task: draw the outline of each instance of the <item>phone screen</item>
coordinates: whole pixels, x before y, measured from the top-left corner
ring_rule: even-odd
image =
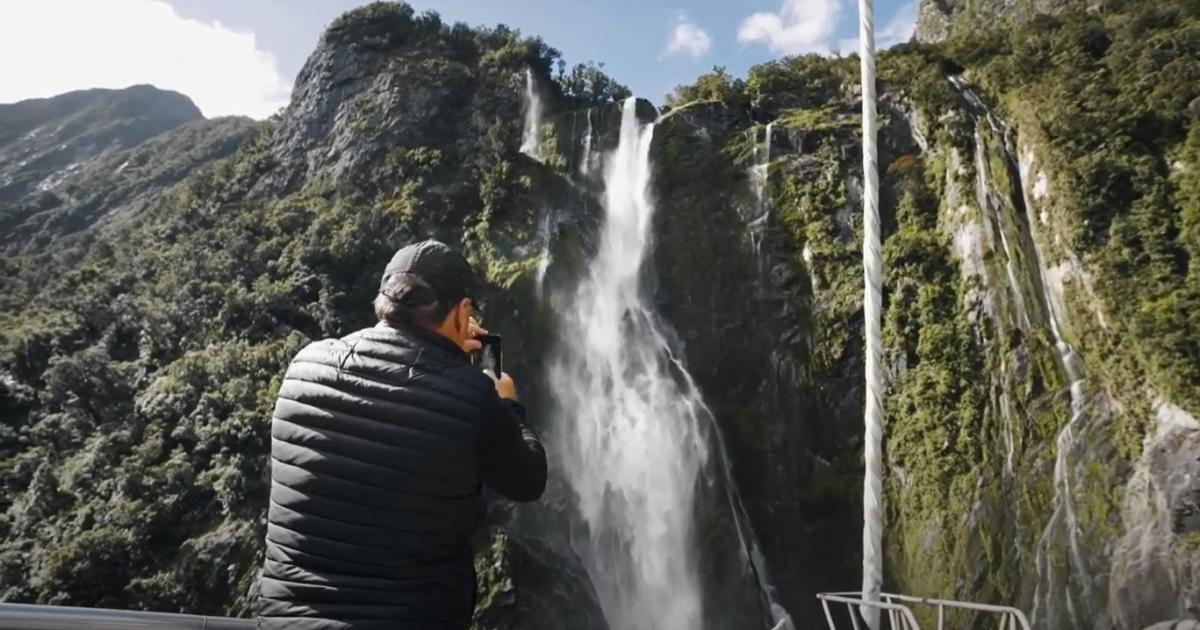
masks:
[[[482,369],[489,370],[498,377],[502,374],[503,370],[502,359],[502,341],[499,335],[488,334],[476,338],[482,343],[481,348],[474,353],[474,363]]]

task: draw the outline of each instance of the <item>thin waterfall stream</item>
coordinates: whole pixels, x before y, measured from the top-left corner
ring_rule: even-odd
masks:
[[[1065,307],[1051,282],[1047,259],[1034,237],[1034,253],[1037,261],[1052,338],[1068,379],[1070,396],[1070,419],[1061,429],[1056,439],[1057,448],[1053,473],[1054,491],[1053,512],[1038,542],[1035,558],[1037,578],[1031,621],[1035,627],[1054,628],[1061,627],[1059,606],[1064,603],[1071,628],[1081,629],[1090,628],[1096,612],[1092,578],[1079,541],[1080,527],[1076,513],[1073,477],[1079,475],[1079,463],[1083,461],[1087,436],[1093,420],[1087,409],[1089,399],[1085,390],[1086,376],[1081,358],[1064,337],[1063,330],[1066,319]],[[1056,542],[1061,541],[1060,532],[1065,533],[1068,568],[1064,575],[1057,575],[1053,561]],[[1035,223],[1030,203],[1025,200],[1031,230]],[[1078,585],[1078,598],[1072,588]]]
[[[1076,513],[1074,492],[1088,432],[1092,428],[1083,362],[1064,335],[1066,316],[1065,307],[1051,280],[1051,268],[1034,232],[1037,221],[1025,182],[1029,179],[1028,165],[1017,159],[1008,129],[960,77],[951,77],[951,81],[971,107],[976,121],[975,143],[977,198],[982,210],[997,216],[994,190],[985,156],[987,149],[978,125],[986,123],[996,136],[1005,161],[1014,171],[1015,183],[1020,189],[1017,211],[1023,210],[1028,229],[1041,300],[1044,304],[1046,324],[1069,385],[1070,417],[1057,434],[1053,478],[1052,511],[1033,549],[1036,578],[1030,621],[1035,628],[1055,629],[1065,627],[1080,630],[1090,627],[1096,613],[1092,579],[1080,542],[1080,527]],[[1002,221],[997,221],[998,235],[1006,261],[1006,271],[1020,323],[1029,328],[1031,320],[1018,278],[1013,247],[1008,241]],[[1010,463],[1013,446],[1011,437],[1006,437]],[[1010,414],[1004,413],[1005,423],[1011,422]],[[1012,428],[1009,424],[1004,430],[1011,435]],[[1007,462],[1007,469],[1011,475],[1012,464]]]
[[[769,173],[771,162],[771,151],[774,120],[765,126],[764,133],[764,139],[761,145],[756,142],[754,150],[754,164],[750,167],[749,172],[755,204],[752,210],[754,214],[747,223],[747,230],[756,259],[761,260],[761,246],[771,209],[769,189]]]
[[[593,167],[593,156],[592,145],[594,132],[593,131],[593,109],[589,107],[586,111],[587,122],[584,136],[582,153],[577,170],[578,174],[582,177],[586,177]]]
[[[562,472],[574,494],[585,529],[576,542],[612,630],[700,630],[705,628],[702,581],[699,574],[695,508],[703,490],[724,487],[740,545],[754,574],[771,623],[776,629],[792,627],[761,569],[763,561],[734,485],[721,437],[699,391],[669,343],[667,329],[647,301],[642,282],[655,208],[651,195],[650,149],[656,126],[638,122],[635,98],[624,102],[617,149],[604,157],[604,218],[598,248],[578,286],[561,295],[558,308],[560,341],[547,368],[551,397],[570,426],[555,436],[563,463]]]
[[[522,143],[520,152],[532,158],[540,160],[542,156],[541,128],[543,109],[543,104],[536,88],[532,70],[527,68],[525,72],[525,91],[524,98],[525,114]]]

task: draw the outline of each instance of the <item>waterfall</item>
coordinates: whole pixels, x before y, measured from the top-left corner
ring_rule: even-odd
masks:
[[[763,236],[769,216],[771,207],[768,188],[772,138],[774,122],[766,124],[763,144],[755,144],[754,153],[754,162],[749,171],[749,175],[752,186],[752,191],[755,201],[754,214],[749,219],[747,225],[748,234],[756,258],[761,259],[760,252]]]
[[[1080,426],[1086,419],[1085,406],[1084,377],[1078,356],[1061,335],[1058,320],[1059,316],[1048,295],[1050,325],[1056,348],[1069,378],[1071,403],[1071,417],[1058,434],[1056,442],[1057,450],[1053,474],[1054,484],[1053,512],[1039,540],[1035,560],[1038,579],[1034,597],[1032,621],[1035,627],[1058,627],[1059,610],[1055,604],[1065,602],[1072,628],[1090,628],[1092,620],[1089,614],[1092,608],[1091,579],[1078,541],[1079,527],[1073,502],[1072,479],[1069,458],[1080,449],[1082,435],[1086,428]],[[1057,581],[1051,562],[1051,553],[1054,549],[1060,527],[1065,529],[1067,537],[1066,551],[1074,574],[1061,581]],[[1085,615],[1081,618],[1072,593],[1070,577],[1074,577],[1081,587]],[[1039,253],[1039,265],[1043,270],[1043,286],[1047,286],[1044,274],[1044,264]],[[1056,584],[1061,586],[1061,592],[1056,592]]]
[[[540,300],[543,295],[546,275],[553,258],[551,249],[554,233],[554,213],[550,211],[544,211],[539,222],[539,240],[541,244],[541,249],[539,261],[536,271],[536,278],[535,293]]]
[[[752,184],[752,191],[760,209],[765,210],[767,205],[767,185],[769,181],[769,168],[771,157],[772,140],[774,120],[766,125],[762,145],[756,143],[754,149],[754,163],[750,168],[750,176]]]
[[[768,278],[768,256],[763,248],[773,203],[770,196],[769,186],[774,120],[765,126],[763,142],[754,144],[753,162],[748,171],[754,203],[749,212],[742,215],[746,223],[747,234],[757,266],[758,277],[755,285],[760,293],[771,282]],[[793,626],[789,615],[778,601],[776,592],[767,573],[767,563],[760,550],[753,532],[749,526],[749,519],[733,481],[733,476],[728,459],[723,456],[726,451],[719,431],[717,431],[718,446],[724,468],[725,477],[729,482],[729,499],[739,539],[748,556],[748,561],[755,577],[764,608],[775,630],[790,630]],[[776,348],[771,351],[771,362],[775,369],[788,373],[787,381],[795,381],[794,375],[790,373],[793,367],[789,358]]]
[[[1031,621],[1035,627],[1059,628],[1061,611],[1055,604],[1064,603],[1072,628],[1090,628],[1093,621],[1093,584],[1079,542],[1079,526],[1073,501],[1071,457],[1081,461],[1085,435],[1088,429],[1086,407],[1085,376],[1080,358],[1061,334],[1066,315],[1060,297],[1053,292],[1046,260],[1034,238],[1034,248],[1052,337],[1069,382],[1071,417],[1059,432],[1056,442],[1057,450],[1053,474],[1054,488],[1053,511],[1039,540],[1035,558],[1037,578]],[[1051,563],[1060,528],[1065,530],[1067,541],[1066,550],[1071,572],[1059,581]],[[1073,581],[1080,585],[1082,612],[1078,607],[1071,587]],[[1026,202],[1031,230],[1034,223],[1031,206]],[[1056,585],[1062,590],[1057,592]]]
[[[1080,544],[1080,530],[1075,507],[1074,489],[1081,483],[1087,436],[1094,424],[1087,409],[1088,401],[1082,360],[1064,336],[1066,310],[1051,278],[1052,271],[1035,235],[1034,200],[1029,198],[1030,162],[1016,159],[1016,151],[1007,128],[960,77],[950,77],[951,81],[966,100],[976,122],[975,141],[977,181],[977,198],[983,212],[994,219],[1006,263],[1006,271],[1021,327],[1033,326],[1017,272],[1013,246],[1022,247],[1022,243],[1010,244],[1005,229],[1005,222],[998,211],[1003,202],[994,196],[980,125],[986,123],[997,137],[1010,177],[1020,189],[1020,196],[1013,200],[1018,212],[1023,210],[1029,231],[1029,244],[1035,260],[1046,322],[1069,385],[1070,417],[1057,436],[1053,476],[1054,494],[1051,514],[1037,542],[1034,561],[1037,576],[1030,620],[1034,628],[1083,630],[1092,627],[1097,614],[1093,581]],[[1013,446],[1009,401],[1002,403],[1008,453],[1006,472],[1011,475]],[[1065,565],[1054,563],[1057,554],[1065,554]]]
[[[593,120],[593,108],[586,109],[587,123],[583,140],[582,155],[578,167],[578,174],[585,179],[592,170],[592,164]]]
[[[976,199],[985,221],[990,221],[997,232],[1005,258],[1005,268],[1009,284],[1009,291],[1017,310],[1018,324],[1024,330],[1028,330],[1030,323],[1028,312],[1018,279],[1016,268],[1017,261],[1006,235],[1005,224],[999,212],[1000,204],[992,196],[992,186],[986,154],[986,146],[976,120],[974,139],[976,181]],[[1003,425],[1006,455],[1004,472],[1009,479],[1014,477],[1014,462],[1015,446],[1013,421],[1008,390],[1000,394],[1001,417]]]
[[[566,478],[578,496],[581,515],[588,528],[585,560],[611,627],[615,630],[659,629],[682,630],[702,627],[700,588],[696,567],[693,519],[694,487],[709,454],[697,413],[704,407],[695,390],[686,389],[679,381],[656,316],[643,304],[640,277],[654,207],[649,197],[650,170],[649,155],[654,125],[639,126],[633,99],[625,103],[617,149],[605,166],[605,219],[599,249],[562,320],[562,345],[550,377],[551,391],[570,424],[561,436]]]
[[[997,211],[998,204],[992,198],[991,193],[993,189],[989,176],[989,168],[986,156],[986,145],[977,125],[974,133],[975,151],[976,189],[977,202],[986,219],[992,218],[1005,256],[1005,267],[1011,294],[1021,324],[1026,330],[1030,325],[1030,319],[1016,271],[1017,261],[1010,246],[1006,232],[1004,222]]]
[[[618,146],[604,161],[604,220],[598,248],[579,287],[559,302],[559,342],[549,366],[548,383],[565,428],[555,435],[563,473],[576,498],[584,529],[575,539],[612,630],[704,630],[705,624],[697,559],[695,515],[699,490],[713,487],[713,477],[723,475],[739,539],[752,567],[762,562],[735,492],[718,431],[711,431],[712,416],[690,376],[669,347],[665,326],[645,300],[641,279],[649,247],[654,206],[650,193],[651,172],[649,154],[655,126],[638,124],[636,100],[624,102]],[[763,593],[773,604],[773,589]],[[762,589],[765,575],[756,570]]]
[[[525,93],[524,97],[525,115],[523,134],[523,141],[520,151],[526,155],[535,159],[541,159],[541,122],[543,105],[536,89],[532,70],[527,68],[525,72]]]

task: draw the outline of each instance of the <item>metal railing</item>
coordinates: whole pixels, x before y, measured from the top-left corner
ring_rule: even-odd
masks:
[[[859,592],[818,594],[823,606],[830,630],[838,630],[829,610],[828,602],[846,603],[854,630],[861,630],[861,622],[856,611],[857,607],[872,607],[887,611],[892,630],[920,630],[908,604],[915,604],[935,608],[937,617],[937,630],[945,630],[945,618],[947,610],[971,611],[995,615],[1000,619],[999,630],[1030,630],[1030,624],[1022,611],[1014,607],[917,597],[897,594],[881,593],[879,602],[865,602]]]
[[[830,629],[834,630],[838,628],[830,609],[829,603],[845,603],[852,627],[856,630],[863,630],[866,625],[860,618],[858,610],[863,607],[878,609],[886,614],[889,621],[891,630],[921,630],[912,612],[907,606],[884,600],[870,602],[863,600],[860,593],[824,593],[816,595],[822,604],[823,610]]]
[[[1030,625],[1026,616],[1021,610],[1010,606],[1005,606],[929,598],[922,598],[896,594],[885,593],[880,596],[890,602],[902,602],[932,607],[936,609],[938,622],[937,630],[944,630],[945,611],[948,609],[989,613],[999,617],[1000,621],[999,630],[1030,630]]]
[[[256,628],[256,620],[182,614],[20,604],[0,603],[0,630],[250,630]]]
[[[184,614],[0,603],[0,630],[250,630],[256,628],[255,620]],[[858,610],[864,607],[877,609],[886,614],[891,630],[921,630],[908,604],[917,604],[934,608],[937,613],[937,630],[945,630],[945,610],[960,610],[996,614],[1000,619],[999,630],[1030,630],[1029,622],[1022,611],[1012,607],[882,593],[880,601],[866,602],[859,592],[818,593],[830,630],[839,629],[830,608],[831,603],[845,605],[853,630],[864,630],[865,623],[861,620]]]

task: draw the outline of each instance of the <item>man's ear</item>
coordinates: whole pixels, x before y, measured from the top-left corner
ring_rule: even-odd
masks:
[[[463,298],[456,307],[455,322],[456,327],[464,332],[468,330],[469,326],[471,310],[471,300],[468,298]]]

